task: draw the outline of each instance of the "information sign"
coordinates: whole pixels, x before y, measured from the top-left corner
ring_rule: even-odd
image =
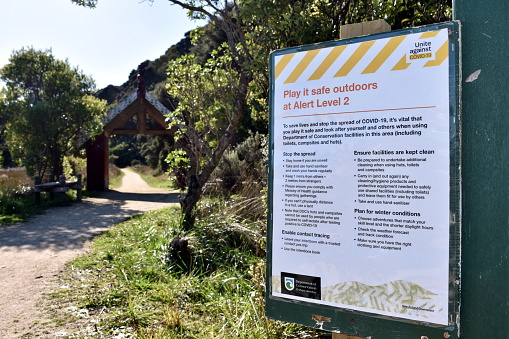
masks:
[[[271,54],[271,157],[268,259],[267,316],[278,318],[271,310],[275,302],[329,307],[379,318],[446,328],[454,324],[458,288],[450,280],[457,281],[459,227],[455,218],[459,209],[459,137],[457,131],[457,36],[454,22],[440,25],[277,51]]]

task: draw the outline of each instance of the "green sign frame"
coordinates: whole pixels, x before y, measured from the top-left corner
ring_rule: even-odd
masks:
[[[325,330],[374,339],[445,338],[459,338],[460,329],[459,314],[460,302],[461,206],[460,153],[461,147],[460,108],[460,23],[454,21],[384,33],[279,50],[271,53],[269,66],[270,78],[270,119],[269,176],[267,253],[266,308],[266,316],[270,318]],[[448,144],[449,150],[448,197],[444,201],[448,202],[449,235],[448,242],[448,278],[447,323],[438,324],[417,319],[411,319],[393,315],[322,303],[315,299],[320,299],[320,291],[314,288],[296,298],[292,296],[287,297],[273,292],[279,288],[272,278],[275,259],[279,259],[282,252],[274,252],[274,246],[280,237],[280,233],[274,234],[282,220],[275,208],[281,210],[281,196],[277,195],[279,180],[276,184],[277,166],[281,167],[283,160],[276,153],[282,128],[276,126],[276,115],[282,114],[282,105],[276,106],[277,96],[282,94],[276,90],[277,60],[281,60],[281,56],[316,51],[331,47],[346,46],[385,39],[442,30],[448,31],[448,85],[449,93]],[[313,277],[307,277],[304,272],[299,272],[308,285],[317,285]],[[355,258],[350,258],[350,265],[355,265]],[[332,106],[334,101],[329,101]]]

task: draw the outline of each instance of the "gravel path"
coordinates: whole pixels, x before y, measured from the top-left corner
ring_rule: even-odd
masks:
[[[172,193],[168,190],[152,188],[136,174],[124,169],[125,176],[120,189],[106,192],[97,198],[85,198],[82,203],[75,203],[70,206],[51,208],[46,214],[35,216],[26,222],[0,228],[0,338],[38,338],[48,334],[44,325],[47,320],[43,314],[36,305],[41,302],[43,294],[52,291],[55,278],[63,269],[66,262],[87,251],[90,240],[107,229],[133,215],[166,207],[174,203],[178,203],[178,193]]]

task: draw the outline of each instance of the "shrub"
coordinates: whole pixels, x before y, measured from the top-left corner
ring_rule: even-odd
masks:
[[[226,196],[240,193],[247,186],[251,187],[256,186],[260,189],[266,185],[267,177],[267,144],[265,136],[257,133],[249,136],[246,140],[234,147],[226,150],[221,161],[214,172],[211,181],[220,188],[220,192]]]

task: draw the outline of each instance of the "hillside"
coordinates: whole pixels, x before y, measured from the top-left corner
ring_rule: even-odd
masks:
[[[211,51],[225,41],[223,34],[218,31],[211,23],[193,32],[189,31],[185,35],[179,42],[169,47],[164,54],[154,60],[146,60],[141,63],[145,65],[145,82],[147,90],[150,92],[169,109],[173,109],[172,104],[165,92],[165,84],[167,77],[167,67],[169,60],[174,60],[189,53],[193,53],[197,56],[199,61],[205,61],[210,55]],[[134,65],[133,69],[130,73],[126,82],[119,86],[110,85],[97,91],[96,97],[106,100],[110,105],[117,103],[125,98],[137,88],[137,71],[138,65]],[[195,44],[192,43],[192,35],[196,33],[200,33],[201,37],[197,39]]]

